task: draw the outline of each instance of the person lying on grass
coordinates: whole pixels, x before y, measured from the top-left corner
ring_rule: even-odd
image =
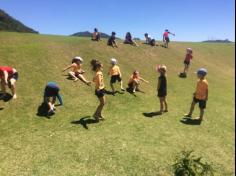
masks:
[[[59,93],[60,89],[58,85],[54,82],[48,82],[45,88],[44,93],[44,104],[45,102],[48,106],[48,115],[52,115],[54,114],[56,109],[55,106],[56,98],[58,98],[60,105],[63,105],[63,103],[61,95]]]
[[[97,108],[93,116],[98,123],[99,121],[100,120],[104,120],[103,116],[102,115],[102,111],[106,101],[105,98],[105,86],[103,78],[103,72],[102,74],[103,68],[103,67],[102,63],[97,60],[93,59],[90,63],[91,63],[92,69],[93,70],[95,74],[93,80],[95,84],[95,94],[99,100],[100,102],[100,103]]]
[[[146,40],[145,43],[146,44],[153,46],[157,46],[156,45],[155,39],[151,37],[148,33],[145,33],[144,35]]]
[[[63,72],[69,69],[71,69],[73,70],[68,72],[69,76],[71,76],[75,82],[79,80],[77,79],[81,79],[83,83],[84,82],[87,85],[91,85],[91,81],[89,81],[82,75],[86,72],[83,70],[82,69],[82,65],[83,59],[81,57],[77,56],[72,59],[72,64],[67,67],[63,69]]]
[[[199,103],[200,113],[200,118],[199,116],[198,120],[201,121],[203,120],[204,110],[206,108],[206,104],[208,99],[208,82],[205,77],[207,74],[207,70],[204,68],[200,68],[197,72],[197,76],[198,78],[196,90],[193,95],[193,98],[191,106],[188,114],[184,115],[187,117],[191,117],[194,110],[195,104],[198,103]]]
[[[117,60],[114,58],[112,58],[111,61],[111,66],[109,70],[109,73],[107,73],[111,76],[110,85],[111,86],[113,95],[115,94],[115,89],[113,85],[115,82],[116,84],[116,81],[120,82],[120,88],[122,91],[126,91],[125,90],[123,87],[122,77],[120,69],[118,65],[117,64]]]
[[[7,84],[10,89],[11,89],[12,93],[12,98],[15,99],[17,98],[16,91],[16,82],[18,79],[19,75],[16,69],[12,67],[6,66],[0,66],[0,73],[1,89],[2,93],[0,98],[4,98],[7,94],[6,95],[6,90]]]
[[[134,92],[139,91],[140,80],[141,81],[148,83],[149,83],[149,82],[141,77],[140,76],[139,72],[137,70],[135,71],[134,71],[130,78],[128,85],[128,89],[132,91],[132,93],[136,93]]]

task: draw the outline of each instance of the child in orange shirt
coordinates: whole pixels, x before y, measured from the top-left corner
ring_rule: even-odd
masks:
[[[121,74],[119,66],[117,66],[117,60],[114,58],[112,58],[111,61],[111,66],[108,74],[111,76],[110,85],[111,86],[113,95],[114,95],[115,91],[113,84],[117,82],[116,81],[120,82],[120,87],[122,91],[125,91],[123,87],[123,83],[122,81]]]
[[[135,90],[139,91],[138,86],[139,88],[140,82],[141,81],[148,83],[149,83],[148,81],[140,77],[139,73],[136,69],[136,71],[134,71],[130,78],[128,85],[130,90],[134,93],[137,91]]]
[[[104,119],[101,114],[106,101],[105,98],[105,86],[103,78],[103,72],[102,74],[103,69],[103,65],[97,60],[93,60],[89,63],[91,63],[92,69],[95,73],[93,80],[95,84],[95,94],[98,98],[100,102],[100,103],[95,112],[93,116],[97,122],[100,120],[104,120]]]
[[[208,83],[206,79],[205,80],[206,73],[207,75],[207,70],[203,68],[202,68],[197,71],[197,75],[199,79],[197,82],[197,85],[196,90],[193,95],[194,95],[192,103],[190,109],[189,113],[184,116],[189,117],[191,117],[194,110],[195,104],[198,103],[199,103],[200,113],[199,121],[201,121],[203,120],[204,110],[206,107],[206,103],[208,99]]]
[[[72,71],[69,72],[69,75],[73,78],[75,82],[79,80],[77,79],[81,79],[85,84],[90,85],[91,83],[91,81],[87,81],[83,75],[82,74],[86,72],[81,68],[82,66],[83,59],[80,57],[77,56],[72,59],[72,64],[69,66],[65,68],[64,68],[63,72],[71,68],[72,68]]]

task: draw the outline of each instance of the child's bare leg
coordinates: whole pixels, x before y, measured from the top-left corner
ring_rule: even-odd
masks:
[[[91,83],[91,82],[86,80],[86,79],[83,75],[79,74],[78,75],[78,76],[85,84],[90,85]]]
[[[75,75],[75,73],[71,71],[70,70],[69,74],[74,80],[75,81],[79,80],[78,79]]]
[[[16,80],[15,79],[11,79],[10,81],[12,94],[13,95],[13,99],[16,99],[17,98],[16,93]]]
[[[160,103],[160,113],[164,112],[163,111],[163,103],[164,105],[163,97],[159,97]]]
[[[164,97],[164,104],[165,108],[164,112],[168,112],[168,107],[166,97]]]
[[[110,83],[110,87],[111,87],[113,94],[115,91],[113,84],[114,83]]]
[[[133,93],[135,93],[137,85],[138,84],[134,81],[132,85],[132,89]]]
[[[189,116],[191,117],[194,110],[194,109],[196,102],[193,100],[191,104],[190,110],[188,114],[186,115]]]
[[[95,112],[94,115],[96,119],[97,121],[98,119],[97,120],[98,117],[102,118],[102,117],[101,113],[103,108],[105,104],[105,97],[100,97],[102,98],[99,98],[100,103]]]
[[[200,108],[200,115],[199,120],[203,120],[204,110],[205,109]]]
[[[120,81],[120,86],[121,90],[124,90],[123,85],[123,81]]]

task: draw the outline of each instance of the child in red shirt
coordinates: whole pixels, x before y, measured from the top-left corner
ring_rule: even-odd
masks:
[[[186,51],[187,52],[184,62],[184,69],[182,73],[181,72],[179,76],[182,77],[187,77],[187,73],[189,68],[190,62],[193,58],[192,54],[193,52],[191,48],[187,48]]]

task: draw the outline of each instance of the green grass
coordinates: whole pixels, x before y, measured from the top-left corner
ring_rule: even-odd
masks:
[[[169,49],[158,47],[154,48],[144,45],[138,48],[121,44],[117,50],[106,46],[106,40],[99,43],[92,42],[87,38],[11,33],[0,32],[0,65],[8,65],[13,66],[19,71],[20,77],[17,85],[18,99],[6,102],[0,101],[0,106],[5,107],[0,112],[0,176],[57,175],[74,176],[95,175],[99,176],[118,175],[136,175],[145,176],[162,175],[171,176],[171,166],[177,153],[183,150],[194,150],[196,155],[201,156],[216,169],[216,175],[234,176],[235,138],[234,100],[235,44],[217,44],[172,42]],[[136,98],[128,93],[115,95],[115,97],[107,95],[107,103],[103,111],[106,121],[95,124],[88,124],[88,130],[79,124],[70,123],[87,116],[91,116],[99,103],[94,93],[94,87],[90,88],[79,81],[75,83],[62,76],[62,69],[70,63],[71,58],[77,54],[84,59],[85,76],[90,80],[94,77],[88,62],[95,57],[103,62],[106,87],[110,90],[109,83],[110,78],[106,75],[111,57],[117,58],[123,75],[123,81],[126,86],[130,75],[134,69],[138,69],[143,77],[149,80],[149,84],[142,83],[141,88],[146,94],[136,93]],[[187,125],[180,122],[184,115],[189,109],[196,83],[196,76],[194,72],[200,67],[208,68],[209,96],[204,120],[201,125]],[[52,79],[59,84],[64,101],[64,106],[57,108],[56,115],[49,119],[36,115],[38,107],[41,103],[45,84]],[[158,64],[167,64],[168,96],[169,113],[151,118],[144,117],[142,113],[155,111],[159,110],[159,101],[156,95],[157,74],[154,67]],[[194,59],[190,67],[188,79],[180,79],[177,75],[183,68],[183,62],[186,47],[192,47]],[[193,116],[197,117],[199,113],[197,105]]]

